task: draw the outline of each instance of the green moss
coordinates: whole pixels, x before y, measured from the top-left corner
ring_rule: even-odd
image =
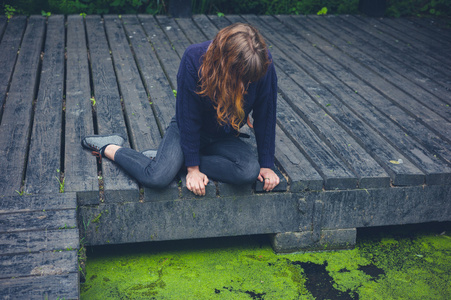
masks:
[[[356,248],[352,250],[282,255],[275,254],[267,241],[259,237],[248,237],[163,243],[149,243],[130,246],[116,246],[112,248],[97,248],[88,252],[87,281],[81,287],[82,299],[301,299],[335,299],[341,297],[352,299],[451,299],[451,262],[449,258],[451,253],[451,228],[446,228],[447,233],[435,232],[424,232],[413,229],[416,234],[403,234],[393,231],[388,235],[373,234],[369,233],[365,236],[359,236]],[[322,287],[329,285],[327,289]]]
[[[99,223],[100,219],[102,215],[102,213],[99,213],[96,217],[92,219],[91,223]]]

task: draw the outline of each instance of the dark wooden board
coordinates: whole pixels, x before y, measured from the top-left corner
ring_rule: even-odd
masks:
[[[127,130],[122,109],[121,100],[119,93],[114,70],[104,29],[103,22],[99,16],[87,16],[85,20],[87,31],[88,45],[90,57],[92,80],[94,96],[96,102],[95,106],[98,134],[107,134],[116,133],[127,138]],[[123,202],[131,198],[138,199],[139,195],[138,184],[116,165],[107,159],[102,160],[102,176],[103,180],[105,201]],[[123,145],[126,147],[131,147],[128,141]]]
[[[167,78],[169,78],[169,83],[173,89],[177,89],[177,81],[176,77],[180,62],[180,58],[181,59],[177,53],[165,34],[164,30],[166,30],[157,22],[153,16],[145,15],[139,15],[139,18],[146,33],[148,37],[151,42],[157,56],[166,74]]]
[[[384,24],[373,23],[377,21],[370,19],[363,19],[353,16],[341,17],[341,18],[352,24],[367,34],[371,38],[381,39],[396,49],[397,49],[396,53],[400,55],[407,55],[413,57],[421,65],[426,65],[430,68],[440,73],[445,77],[449,77],[447,71],[446,65],[443,65],[441,61],[428,55],[425,53],[415,48],[407,41],[403,40],[404,36],[392,36],[389,31],[380,31],[384,28]],[[437,80],[437,76],[433,76]]]
[[[311,194],[306,197],[307,202],[319,200],[324,204],[322,224],[318,224],[320,227],[329,229],[342,228],[348,228],[407,224],[431,222],[441,222],[449,219],[451,212],[451,185],[444,186],[425,186],[398,188],[343,191],[332,193],[328,192],[316,194]]]
[[[122,17],[125,29],[129,37],[138,66],[147,92],[150,96],[150,100],[158,123],[162,132],[165,132],[172,118],[175,114],[175,97],[170,84],[168,84],[168,78],[151,44],[149,43],[148,38],[144,30],[136,16],[131,16],[127,15]],[[157,132],[155,126],[153,131]]]
[[[421,28],[424,33],[429,36],[436,39],[448,39],[448,42],[451,38],[451,31],[447,28],[441,24],[441,20],[432,18],[407,18],[406,21],[410,23],[417,28]]]
[[[94,129],[92,109],[90,80],[86,41],[84,22],[82,16],[70,15],[67,19],[67,36],[66,89],[65,126],[65,191],[79,192],[79,197],[85,197],[91,199],[99,199],[99,183],[97,169],[96,158],[88,151],[82,148],[81,143],[82,137],[94,134]]]
[[[386,136],[388,141],[391,141],[395,148],[402,147],[402,151],[410,151],[409,156],[418,156],[419,153],[423,152],[433,160],[436,160],[435,155],[441,157],[446,161],[450,162],[450,147],[448,143],[444,143],[441,138],[432,132],[420,122],[414,118],[408,115],[397,106],[392,103],[369,87],[357,77],[353,75],[336,62],[329,59],[325,53],[315,49],[322,43],[319,39],[311,40],[312,36],[290,18],[282,15],[278,18],[295,31],[302,37],[301,41],[307,41],[311,43],[317,43],[308,53],[308,59],[302,62],[304,67],[309,67],[309,61],[329,61],[326,63],[322,63],[321,66],[342,82],[349,87],[350,91],[346,93],[330,84],[334,80],[330,80],[328,75],[323,80],[322,78],[326,75],[324,71],[316,69],[309,70],[309,74],[314,74],[325,85],[336,94],[339,93],[340,98],[347,100],[342,102],[357,115],[362,115],[370,126],[375,127]],[[380,115],[384,115],[400,126],[404,130],[400,130]],[[426,148],[432,152],[432,156],[423,150],[417,151],[417,147],[423,148],[418,143],[422,144]],[[307,48],[307,44],[303,43],[300,49]],[[363,101],[362,97],[368,100],[367,102]],[[423,154],[418,158],[422,159]]]
[[[178,24],[180,29],[184,32],[186,38],[190,44],[195,44],[203,42],[207,40],[207,38],[205,34],[196,26],[196,22],[195,24],[192,19],[183,18],[180,19],[176,19],[177,24]],[[214,37],[208,37],[208,39],[212,39]]]
[[[11,299],[56,299],[63,299],[67,300],[74,299],[79,299],[79,274],[77,272],[61,275],[37,276],[16,278],[0,279],[0,295],[7,295]]]
[[[22,212],[18,213],[0,214],[0,233],[21,231],[38,230],[43,230],[71,228],[77,228],[77,218],[75,210],[51,210],[47,209],[42,211]]]
[[[400,185],[411,184],[421,184],[423,180],[420,171],[408,161],[403,166],[393,165],[390,161],[399,159],[406,160],[406,154],[409,158],[413,155],[417,164],[429,175],[434,176],[441,174],[441,178],[428,178],[427,181],[433,184],[441,184],[449,178],[449,171],[446,166],[414,140],[408,137],[383,115],[371,110],[367,104],[362,104],[361,93],[357,94],[351,89],[343,84],[340,79],[349,76],[348,72],[309,44],[305,39],[298,39],[291,30],[278,23],[271,17],[260,17],[264,23],[273,26],[268,31],[272,30],[276,27],[281,28],[287,41],[279,40],[276,44],[281,45],[288,57],[292,57],[294,61],[285,63],[282,68],[297,82],[302,83],[301,87],[304,87],[314,101],[331,117],[337,120],[346,129],[347,133],[355,138],[387,171],[393,178],[395,183]],[[323,85],[321,86],[310,85],[307,75],[299,76],[293,67],[296,63]],[[396,141],[393,146],[387,145],[387,141],[380,137],[380,133],[376,132],[370,127],[376,127],[380,131],[385,131],[389,141]],[[286,41],[297,46],[297,50],[290,51],[289,43],[285,45]],[[399,148],[401,144],[404,155],[393,148]],[[299,95],[305,92],[300,91],[293,94]],[[330,75],[324,70],[330,68]],[[292,93],[291,88],[283,90]],[[368,92],[368,99],[373,96]],[[357,116],[365,116],[363,120]],[[324,91],[324,86],[329,91]],[[288,18],[280,18],[284,21]],[[301,97],[305,100],[309,97]],[[312,50],[302,50],[312,48]],[[296,83],[291,85],[295,87]]]
[[[309,19],[305,20],[303,16],[295,19],[300,21],[309,32],[315,32],[324,39],[326,39],[329,44],[334,50],[327,53],[338,61],[339,61],[345,66],[369,85],[375,88],[380,93],[396,105],[410,114],[428,123],[431,127],[431,129],[436,130],[443,135],[443,138],[450,140],[451,132],[451,123],[449,123],[441,117],[433,110],[417,101],[412,101],[412,96],[399,89],[393,84],[389,82],[378,73],[372,72],[367,68],[350,57],[343,55],[343,53],[335,43],[335,35],[327,31],[322,29],[317,25],[312,23]],[[384,71],[378,70],[379,73]],[[323,48],[326,52],[328,50]]]
[[[22,16],[19,16],[14,18],[9,21],[5,31],[1,40],[0,47],[2,54],[0,57],[0,122],[3,110],[3,106],[8,88],[12,75],[16,61],[21,41],[26,24],[26,17]]]
[[[195,23],[198,27],[208,39],[212,40],[215,36],[219,30],[211,21],[206,15],[194,15],[192,18]]]
[[[411,30],[428,38],[434,41],[434,45],[440,45],[440,43],[442,47],[448,47],[448,49],[451,49],[451,31],[444,28],[440,28],[436,26],[427,26],[429,25],[423,26],[419,24],[425,24],[427,21],[422,18],[392,18],[390,21],[397,26],[402,26],[407,30]]]
[[[360,78],[354,71],[361,68],[356,64],[340,54],[338,50],[325,41],[312,34],[301,26],[291,18],[286,16],[281,16],[280,19],[289,27],[302,37],[311,43],[314,47],[319,49],[329,56],[336,59],[336,62],[340,64],[342,69],[344,67],[347,72],[343,72],[340,76],[340,80],[357,93],[367,99],[368,105],[377,107],[381,112],[385,114],[396,123],[400,124],[406,132],[410,135],[412,128],[415,128],[412,135],[417,131],[415,127],[402,125],[413,120],[416,122],[423,123],[423,128],[427,121],[428,131],[441,131],[442,133],[439,137],[443,139],[446,134],[447,130],[442,118],[429,110],[425,111],[425,115],[419,113],[416,117],[406,113],[405,109],[410,109],[402,108],[386,98],[386,97]],[[335,63],[325,64],[324,67],[327,68]],[[429,111],[435,118],[426,116]],[[362,69],[359,73],[369,73]],[[348,69],[355,66],[355,70]],[[332,73],[336,70],[331,70]],[[434,121],[438,118],[439,121]]]
[[[416,28],[409,25],[409,23],[404,20],[398,20],[394,18],[384,18],[379,21],[385,24],[392,28],[404,33],[408,37],[410,37],[414,39],[436,53],[443,56],[444,59],[449,63],[451,62],[449,52],[451,51],[451,47],[450,42],[445,39],[437,39],[429,35],[422,32]]]
[[[423,76],[417,74],[409,67],[405,66],[402,62],[392,59],[383,52],[371,46],[355,37],[352,33],[347,33],[326,21],[330,18],[321,18],[313,16],[308,16],[309,23],[315,23],[315,29],[318,34],[326,38],[331,43],[346,54],[358,61],[390,83],[405,94],[413,107],[414,103],[412,98],[419,102],[447,120],[451,120],[451,109],[446,109],[446,103],[429,91],[435,89],[438,95],[445,93],[442,98],[449,98],[450,92],[438,85],[432,86],[419,83],[426,80]],[[392,90],[389,86],[387,89]]]
[[[358,179],[354,173],[335,154],[314,132],[291,108],[282,97],[278,97],[278,108],[277,117],[279,125],[285,133],[298,148],[321,175],[325,181],[324,185],[326,189],[352,189],[358,187]]]
[[[0,140],[2,143],[0,146],[0,164],[2,168],[0,175],[0,196],[10,195],[14,195],[16,191],[21,189],[26,161],[30,130],[32,122],[32,113],[33,103],[38,82],[38,71],[44,35],[45,25],[45,18],[34,16],[29,19],[27,28],[25,32],[22,44],[28,46],[22,47],[18,59],[3,113],[0,129]]]
[[[395,46],[399,45],[403,46],[411,51],[419,52],[425,57],[421,60],[426,60],[430,61],[431,65],[440,70],[446,73],[446,64],[443,64],[442,55],[436,53],[437,51],[432,50],[428,47],[412,38],[407,36],[404,32],[400,31],[395,28],[388,26],[384,23],[376,19],[370,18],[363,19],[358,16],[354,17],[363,21],[372,27],[377,28],[378,33],[385,36],[389,36]]]
[[[236,195],[229,197],[223,197],[186,199],[175,201],[166,201],[125,203],[121,205],[113,204],[107,204],[97,207],[80,207],[80,214],[83,219],[92,219],[101,214],[97,223],[90,223],[85,234],[86,245],[95,245],[149,241],[200,238],[217,236],[229,236],[275,232],[296,231],[304,220],[300,219],[298,212],[298,198],[295,194],[287,193],[273,193],[269,194],[257,194],[240,197]]]
[[[442,93],[444,88],[447,92],[451,87],[451,81],[446,79],[446,75],[420,60],[423,56],[420,52],[412,52],[407,54],[389,42],[376,35],[370,34],[374,29],[370,27],[366,30],[365,23],[352,23],[358,19],[347,16],[339,16],[330,20],[327,18],[329,24],[333,20],[334,27],[338,27],[343,31],[359,40],[359,45],[365,46],[368,51],[373,51],[383,53],[382,62],[387,58],[392,61],[402,62],[401,67],[405,70],[402,74],[417,84],[424,87],[429,91],[446,102],[451,102],[446,96],[449,92]],[[409,73],[413,71],[415,76]]]
[[[170,42],[171,47],[173,48],[180,58],[182,57],[184,52],[188,46],[192,44],[187,38],[184,33],[180,27],[176,22],[175,19],[167,17],[168,16],[159,15],[155,17],[161,29],[168,38]]]
[[[229,25],[230,25],[230,21],[224,17],[220,17],[216,15],[208,15],[208,18],[215,24],[218,29],[221,29]]]
[[[9,232],[0,234],[0,255],[6,255],[46,251],[62,250],[75,249],[79,249],[80,245],[79,240],[79,233],[78,229],[62,229],[60,230],[45,230],[37,231]]]
[[[77,199],[75,193],[65,193],[63,194],[52,194],[42,195],[12,196],[0,198],[1,205],[0,208],[0,214],[7,213],[29,212],[32,211],[42,211],[48,209],[56,210],[69,209],[76,209],[77,205]]]
[[[290,192],[297,192],[309,190],[321,190],[323,187],[323,179],[311,164],[280,128],[279,126],[276,126],[276,155],[275,153],[276,160],[279,165],[287,175],[289,179]]]
[[[78,272],[78,268],[77,263],[78,259],[76,250],[70,250],[72,251],[43,252],[26,254],[10,255],[0,255],[0,266],[2,270],[0,274],[0,279],[7,279],[13,277],[41,276],[50,275],[60,275],[70,273]]]
[[[117,78],[120,90],[124,103],[127,121],[129,125],[129,133],[132,146],[141,151],[146,149],[155,148],[159,143],[161,136],[156,128],[157,124],[154,117],[146,91],[143,84],[126,36],[120,20],[117,16],[105,16],[105,23],[107,35],[111,49]]]
[[[4,31],[6,27],[8,19],[4,16],[0,16],[0,40],[2,39]]]
[[[28,159],[27,172],[25,178],[25,191],[32,193],[58,193],[60,190],[60,171],[62,170],[61,161],[61,144],[64,84],[64,68],[65,60],[64,56],[65,44],[64,16],[51,16],[48,20],[46,37],[39,88],[37,98]]]

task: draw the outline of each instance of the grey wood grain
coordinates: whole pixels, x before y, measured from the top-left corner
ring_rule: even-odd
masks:
[[[31,137],[26,176],[25,177],[25,190],[30,193],[58,193],[60,190],[60,172],[62,171],[61,156],[62,120],[63,110],[64,74],[64,59],[65,43],[64,16],[58,15],[49,18],[47,28],[46,39],[40,76],[40,81],[35,110],[35,115]]]
[[[32,113],[33,104],[38,83],[38,73],[44,35],[45,23],[45,18],[34,16],[29,19],[22,43],[26,47],[21,47],[21,51],[17,61],[8,96],[5,103],[0,130],[0,139],[2,143],[0,146],[0,164],[2,168],[0,175],[0,196],[10,195],[14,195],[16,191],[21,189],[28,147],[30,130],[32,122]]]
[[[78,192],[86,197],[98,200],[99,196],[99,183],[98,179],[96,158],[88,151],[82,148],[81,143],[82,137],[94,134],[94,128],[92,106],[90,80],[87,49],[84,22],[82,16],[70,15],[67,20],[67,61],[66,82],[65,133],[65,191]]]

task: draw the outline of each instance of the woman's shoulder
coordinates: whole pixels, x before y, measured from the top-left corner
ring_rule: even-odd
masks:
[[[203,56],[206,52],[208,48],[211,43],[211,41],[205,41],[205,42],[197,44],[193,44],[187,47],[183,55],[185,59],[193,63],[195,67],[199,67],[201,65],[202,61],[201,61]]]

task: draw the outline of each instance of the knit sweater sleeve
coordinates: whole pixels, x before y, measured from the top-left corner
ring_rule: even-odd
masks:
[[[202,120],[201,116],[202,112],[202,108],[200,96],[196,92],[198,81],[197,71],[193,63],[193,54],[188,47],[182,58],[177,76],[176,118],[180,134],[180,142],[182,150],[184,154],[185,164],[187,167],[192,166],[198,166],[200,163],[200,158],[199,154],[200,148],[200,129],[202,124]]]
[[[272,168],[274,165],[275,143],[276,114],[277,98],[277,77],[274,65],[272,61],[265,76],[258,82],[256,100],[254,104],[252,116],[254,120],[254,128],[260,167],[265,168]]]

